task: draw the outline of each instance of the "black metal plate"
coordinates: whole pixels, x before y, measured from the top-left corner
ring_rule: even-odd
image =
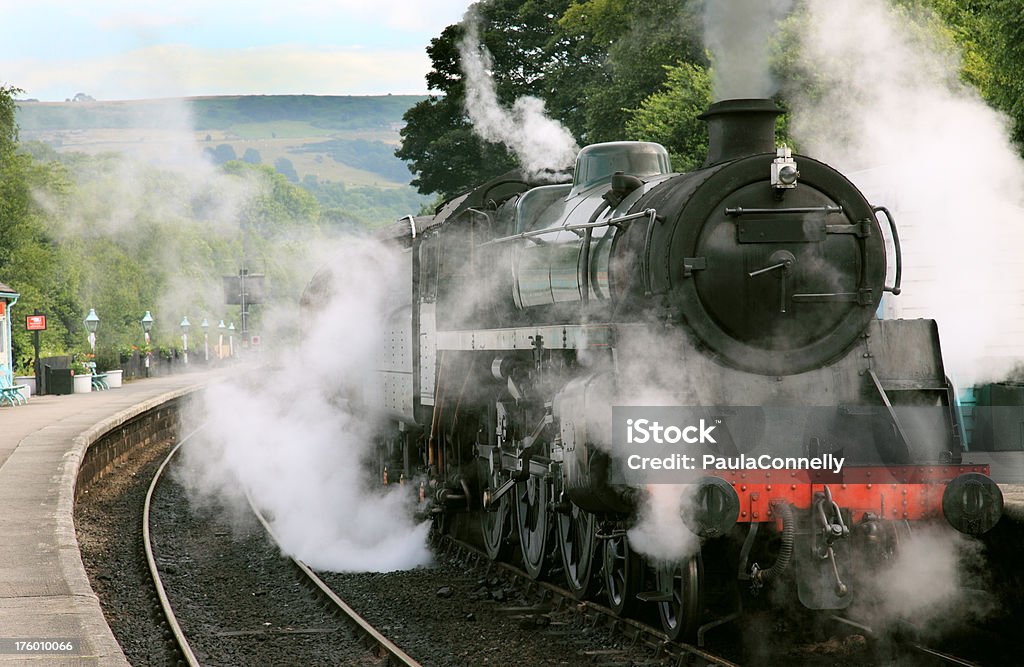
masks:
[[[737,221],[737,238],[739,243],[798,243],[823,242],[826,237],[826,228],[824,215],[820,213],[808,213],[756,218],[742,218]]]

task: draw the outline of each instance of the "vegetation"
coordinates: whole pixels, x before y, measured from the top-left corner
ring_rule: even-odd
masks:
[[[494,54],[494,78],[500,102],[507,105],[524,94],[542,99],[550,115],[563,123],[581,144],[627,139],[659,141],[669,149],[676,168],[686,169],[702,162],[706,137],[703,124],[695,119],[709,102],[711,65],[698,33],[701,20],[695,13],[703,3],[672,0],[482,0],[473,6],[480,23],[480,42]],[[473,134],[463,108],[464,92],[458,44],[464,34],[461,25],[452,25],[434,39],[427,51],[434,65],[426,80],[434,94],[408,110],[399,155],[417,175],[413,183],[422,193],[451,197],[514,166],[516,160],[500,146],[482,141]],[[944,32],[962,52],[961,76],[988,101],[1011,118],[1016,143],[1024,149],[1024,17],[1019,0],[893,0],[909,13],[934,12],[927,29]],[[781,64],[791,57],[781,46],[775,54]]]
[[[385,224],[419,210],[426,199],[408,187],[355,187],[306,175],[302,183],[290,159],[278,156],[271,168],[256,149],[245,151],[240,161],[231,145],[208,139],[208,161],[147,161],[115,153],[88,154],[36,141],[20,141],[16,118],[39,118],[16,109],[14,88],[0,88],[0,275],[0,279],[22,295],[14,309],[13,348],[16,372],[30,373],[32,350],[30,335],[20,323],[35,310],[47,315],[48,330],[41,335],[42,356],[73,355],[76,360],[94,360],[101,371],[114,366],[142,345],[141,316],[149,309],[156,319],[152,349],[171,352],[182,343],[178,324],[187,313],[197,337],[202,317],[240,321],[237,308],[223,306],[222,276],[236,272],[244,261],[255,273],[266,273],[266,300],[283,304],[296,304],[306,278],[295,266],[313,268],[308,251],[330,237]],[[232,102],[203,101],[205,113],[253,123],[275,115],[266,97],[249,104],[240,98]],[[357,101],[352,116],[335,123],[374,127],[373,106]],[[83,320],[90,307],[101,317],[94,357],[89,349]],[[338,106],[301,97],[311,114],[303,123],[329,122],[314,115]],[[402,166],[381,143],[367,142],[370,162],[384,153],[389,160]],[[382,98],[376,104],[395,105],[399,102]]]

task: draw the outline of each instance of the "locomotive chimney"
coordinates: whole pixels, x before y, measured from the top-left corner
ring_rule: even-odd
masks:
[[[704,167],[755,154],[775,152],[775,118],[783,112],[771,99],[730,99],[714,103],[699,118],[708,122],[709,139],[708,154]]]

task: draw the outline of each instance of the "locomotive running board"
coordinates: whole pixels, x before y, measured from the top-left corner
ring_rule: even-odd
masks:
[[[569,324],[481,330],[452,330],[436,332],[437,349],[459,351],[488,350],[519,350],[528,351],[536,348],[535,341],[542,340],[544,349],[573,349],[606,348],[614,347],[615,333],[625,325],[599,324]]]

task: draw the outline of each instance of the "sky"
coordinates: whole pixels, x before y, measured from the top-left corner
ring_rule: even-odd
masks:
[[[431,65],[424,48],[448,25],[459,21],[472,0],[299,0],[295,2],[253,0],[0,0],[0,14],[6,27],[0,45],[0,83],[24,89],[21,97],[60,102],[82,92],[100,100],[239,94],[308,94],[323,95],[426,94],[425,76]]]

